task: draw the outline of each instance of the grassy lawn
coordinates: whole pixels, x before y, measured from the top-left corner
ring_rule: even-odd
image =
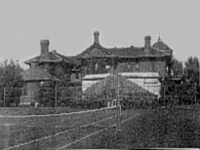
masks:
[[[102,132],[92,136],[70,145],[64,149],[68,149],[72,148],[79,149],[98,149],[102,148],[109,149],[117,149],[148,148],[164,148],[171,147],[175,148],[200,147],[200,110],[183,107],[179,108],[169,108],[147,109],[137,109],[127,110],[122,112],[122,121],[132,116],[134,117],[127,121],[122,124],[122,130],[117,134],[115,127],[112,127]],[[62,125],[57,124],[57,125],[42,127],[29,127],[25,128],[21,125],[16,128],[16,122],[14,126],[9,128],[10,135],[5,128],[0,127],[0,132],[3,138],[0,139],[5,144],[16,143],[12,145],[14,145],[28,141],[42,137],[45,135],[51,135],[58,132],[63,131],[77,125],[88,123],[94,119],[99,120],[116,114],[116,112],[109,111],[111,112],[93,114],[89,116],[85,115],[74,116],[65,120],[60,119],[64,121]],[[116,123],[116,118],[114,118],[95,125],[92,125],[79,129],[74,130],[46,140],[39,142],[36,144],[31,144],[26,147],[20,148],[20,150],[24,149],[36,149],[40,150],[47,149],[53,149],[62,147],[70,143],[107,127],[111,125]],[[45,122],[45,120],[39,120],[41,124]],[[56,122],[54,119],[50,121]],[[24,125],[27,123],[22,121]],[[12,134],[12,138],[8,137]],[[4,147],[0,147],[1,150]],[[70,120],[71,119],[71,122],[67,122]],[[6,143],[6,138],[8,141]]]
[[[52,135],[59,132],[82,125],[99,120],[112,116],[116,114],[116,108],[114,109],[106,109],[104,110],[81,114],[77,113],[70,115],[69,116],[65,115],[46,117],[28,117],[26,118],[0,117],[0,149],[6,148],[7,147],[14,146],[19,144],[28,142],[32,140],[40,138],[46,136]],[[63,134],[56,137],[58,138],[50,138],[47,140],[43,140],[37,144],[33,144],[33,149],[44,149],[44,148],[47,144],[49,147],[53,146],[52,143],[55,144],[59,142],[59,138],[66,137],[67,137],[69,133],[65,134]],[[32,144],[29,144],[28,148],[24,146],[24,149],[30,149]]]
[[[184,109],[162,108],[158,108],[160,109],[143,112],[143,115],[138,116],[126,122],[122,126],[122,131],[117,135],[115,131],[115,127],[105,132],[103,132],[95,136],[89,138],[76,144],[75,144],[67,148],[99,149],[101,148],[110,149],[124,149],[147,148],[189,148],[200,147],[200,124],[199,126],[200,120],[200,111],[196,109]]]

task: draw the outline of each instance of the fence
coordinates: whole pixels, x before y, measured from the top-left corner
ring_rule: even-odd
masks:
[[[75,105],[81,106],[83,102],[88,108],[89,104],[92,109],[93,105],[95,104],[91,102],[96,101],[110,101],[117,98],[117,92],[115,88],[108,90],[100,89],[100,91],[98,87],[93,87],[92,90],[95,91],[91,93],[91,91],[87,92],[82,92],[82,88],[81,86],[78,86],[74,87],[58,87],[54,88],[48,87],[40,87],[35,97],[35,101],[39,102],[40,106],[53,107],[72,107]],[[21,98],[22,96],[26,96],[27,92],[26,89],[22,88],[15,87],[13,88],[0,88],[0,106],[3,107],[8,107],[17,106],[20,104]],[[120,87],[118,96],[122,98],[133,98],[133,96],[142,97],[147,97],[148,100],[152,95],[151,92],[147,92],[150,88],[146,90],[138,89],[131,90],[131,88],[127,86],[128,87]],[[106,106],[107,104],[108,103],[104,103],[101,105]]]
[[[50,107],[72,107],[70,108],[76,107],[92,109],[105,107],[109,101],[119,98],[124,104],[123,106],[128,105],[127,107],[134,103],[128,103],[134,101],[135,105],[142,104],[146,103],[149,104],[153,103],[155,99],[161,98],[163,105],[169,103],[170,99],[174,100],[174,103],[198,103],[199,93],[197,92],[197,88],[195,84],[179,85],[163,85],[165,86],[157,85],[147,84],[139,86],[140,85],[134,85],[123,85],[118,88],[114,87],[106,87],[94,86],[88,90],[82,92],[82,86],[54,87],[56,88],[46,87],[40,87],[35,97],[34,96],[35,101],[39,102],[39,106]],[[23,88],[14,88],[0,88],[0,107],[8,107],[17,106],[20,104],[21,98],[27,94],[27,91]]]
[[[9,150],[16,149],[14,150],[31,149],[50,149],[48,148],[61,149],[67,147],[85,139],[89,137],[109,129],[115,126],[117,126],[118,122],[117,115],[117,111],[119,107],[114,107],[110,108],[106,108],[94,110],[80,112],[70,113],[57,114],[41,115],[34,115],[12,116],[0,116],[1,123],[5,123],[0,126],[1,128],[4,127],[4,129],[2,129],[0,141],[2,143],[0,149],[4,148],[5,150]],[[128,115],[122,116],[122,121],[126,120]]]

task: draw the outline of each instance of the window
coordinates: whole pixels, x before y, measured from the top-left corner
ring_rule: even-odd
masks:
[[[145,79],[144,82],[144,84],[158,84],[158,82],[159,84],[158,79]]]
[[[137,71],[139,68],[139,63],[136,63],[135,68]]]
[[[130,69],[131,68],[131,64],[128,64],[127,68]]]
[[[105,67],[106,69],[110,69],[110,65],[106,65]]]
[[[95,67],[95,71],[99,70],[98,69],[98,64],[96,62]]]
[[[76,79],[79,79],[79,73],[76,73]]]
[[[44,85],[44,81],[41,81],[40,84],[42,87]]]

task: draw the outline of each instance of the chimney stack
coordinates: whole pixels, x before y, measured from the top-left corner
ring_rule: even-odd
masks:
[[[150,49],[151,45],[151,37],[149,36],[145,36],[145,49]]]
[[[41,55],[47,55],[49,51],[49,40],[42,40],[40,41],[41,49]]]
[[[99,44],[99,33],[100,32],[96,31],[94,33],[94,42],[95,44]]]

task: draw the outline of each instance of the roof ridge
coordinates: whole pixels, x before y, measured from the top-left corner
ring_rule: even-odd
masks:
[[[55,54],[55,56],[59,58],[61,62],[63,60],[58,54],[56,50],[53,50],[49,52],[53,53],[51,54]],[[62,55],[61,53],[60,55]]]

